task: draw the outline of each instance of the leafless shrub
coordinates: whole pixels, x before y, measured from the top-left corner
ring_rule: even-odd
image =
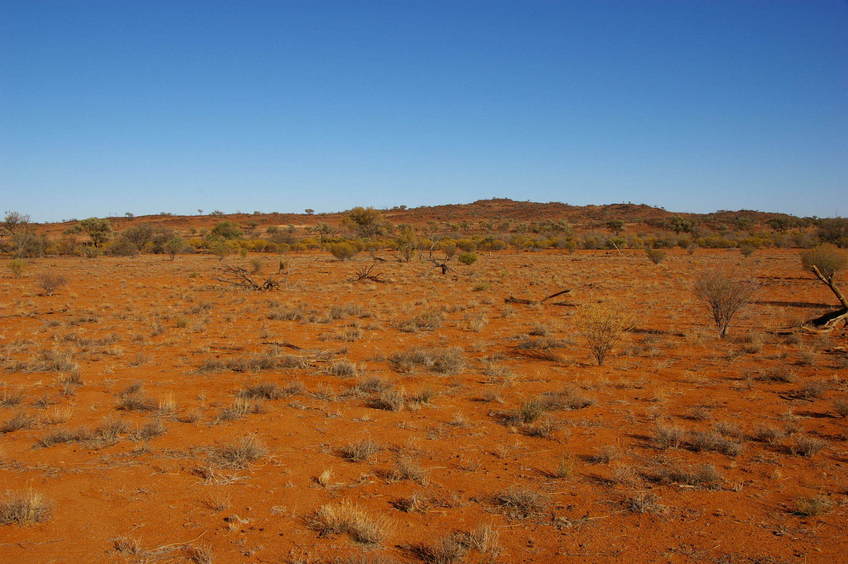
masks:
[[[44,295],[47,296],[52,296],[60,288],[67,284],[67,279],[63,276],[56,273],[49,272],[45,273],[41,273],[36,276],[36,280]]]
[[[696,280],[694,290],[696,297],[706,305],[710,311],[719,333],[720,338],[725,338],[729,326],[734,316],[750,302],[758,287],[753,282],[737,279],[726,273],[715,271],[701,273]]]
[[[677,427],[658,425],[655,430],[653,439],[657,447],[661,449],[676,448],[680,447],[684,438],[684,430]]]
[[[793,455],[807,457],[811,457],[823,449],[827,444],[826,442],[820,439],[806,435],[797,435],[793,440],[789,448],[790,451]]]
[[[585,339],[590,350],[598,365],[602,365],[609,353],[622,337],[624,333],[632,324],[628,316],[617,309],[605,304],[592,304],[581,309],[576,318],[577,327]]]

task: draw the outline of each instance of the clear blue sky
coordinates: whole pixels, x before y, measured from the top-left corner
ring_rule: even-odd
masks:
[[[412,1],[78,1],[0,0],[0,210],[20,210],[39,220],[165,211],[196,214],[196,210],[333,211],[358,205],[391,206],[465,202],[495,196],[579,204],[633,201],[685,212],[747,208],[818,216],[848,215],[848,4],[845,0],[693,1]]]

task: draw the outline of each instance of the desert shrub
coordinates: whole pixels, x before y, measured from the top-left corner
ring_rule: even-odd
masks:
[[[215,225],[209,234],[210,238],[217,238],[229,240],[238,239],[242,237],[242,232],[237,225],[229,221],[224,221]]]
[[[328,369],[329,373],[338,377],[356,377],[359,371],[355,363],[345,359],[338,359],[333,362]]]
[[[12,260],[7,264],[8,268],[12,274],[16,277],[21,277],[26,266],[26,262],[23,259],[17,258]]]
[[[691,468],[684,468],[677,466],[663,468],[652,476],[651,479],[657,482],[665,484],[680,484],[715,489],[721,484],[722,478],[713,465],[706,464]]]
[[[381,450],[380,445],[370,439],[366,439],[353,443],[351,443],[341,448],[339,452],[343,457],[351,461],[356,462],[368,461],[378,452]]]
[[[655,430],[653,440],[659,449],[677,448],[681,446],[684,436],[684,431],[677,427],[658,425]]]
[[[401,390],[392,390],[390,389],[382,391],[368,402],[369,407],[390,411],[399,411],[403,409],[405,405],[406,399],[405,393]]]
[[[716,271],[700,274],[695,283],[694,290],[696,297],[706,305],[711,313],[721,338],[725,338],[729,326],[734,316],[750,302],[757,288],[753,282],[734,278],[727,274]]]
[[[820,439],[805,435],[800,435],[795,437],[789,448],[790,452],[796,456],[811,457],[813,456],[825,447],[827,443]]]
[[[837,273],[841,270],[845,268],[848,263],[848,253],[829,243],[825,243],[807,251],[803,251],[800,256],[803,268],[811,272],[818,271],[827,283],[832,284]]]
[[[666,252],[659,249],[647,248],[646,247],[645,252],[646,257],[654,264],[659,264],[665,260],[666,256]]]
[[[67,283],[67,279],[63,276],[55,273],[48,272],[46,273],[40,273],[37,277],[37,283],[42,290],[44,295],[48,296],[52,296],[56,291]]]
[[[0,503],[0,524],[5,525],[25,525],[44,521],[48,519],[50,511],[49,507],[42,494],[31,489],[24,493],[7,492],[4,499]]]
[[[137,256],[139,253],[139,247],[131,241],[123,237],[120,237],[111,244],[109,246],[106,252],[112,256],[120,256],[124,257],[129,256]]]
[[[388,529],[388,522],[382,518],[374,518],[357,506],[348,501],[335,504],[327,504],[320,507],[308,520],[309,527],[318,532],[320,536],[328,536],[338,534],[346,534],[355,541],[365,544],[375,544],[384,539]]]
[[[517,487],[513,487],[494,495],[494,501],[495,505],[508,516],[515,519],[525,519],[530,517],[537,516],[545,511],[550,504],[550,498],[546,495],[534,490]]]
[[[478,257],[475,253],[471,252],[465,252],[458,255],[457,260],[461,263],[466,265],[470,265],[477,261]]]
[[[213,454],[213,458],[216,463],[222,466],[233,468],[245,468],[251,463],[260,459],[268,452],[255,435],[246,435],[232,443],[216,448]]]
[[[339,260],[347,260],[358,254],[358,248],[348,242],[339,242],[335,243],[331,243],[326,246],[328,251],[336,258]]]
[[[811,497],[804,497],[796,499],[795,508],[795,513],[802,516],[816,516],[827,512],[831,509],[832,505],[831,501],[827,497],[821,496],[813,496]]]
[[[290,390],[284,389],[273,383],[260,383],[244,388],[238,392],[238,397],[249,399],[263,399],[274,400],[283,398],[291,395]]]
[[[391,355],[390,360],[399,372],[408,372],[417,367],[422,367],[434,372],[448,374],[458,373],[465,365],[465,359],[460,348],[454,347],[452,348],[434,348],[430,349],[420,348],[414,348],[404,352]]]
[[[408,320],[403,321],[397,324],[397,328],[401,331],[411,333],[421,330],[432,331],[441,327],[444,320],[444,316],[441,311],[435,310],[432,310],[423,312]]]
[[[594,304],[581,309],[578,314],[576,323],[598,365],[603,365],[608,354],[631,325],[629,317],[610,305],[603,304]]]

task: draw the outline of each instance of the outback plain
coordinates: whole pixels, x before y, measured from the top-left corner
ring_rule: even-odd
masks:
[[[265,217],[250,227],[251,216],[166,218],[186,243],[172,253],[110,252],[104,239],[100,252],[44,252],[0,273],[0,474],[5,494],[0,512],[0,560],[11,562],[434,562],[838,562],[848,551],[848,352],[845,323],[813,328],[804,322],[839,308],[833,292],[800,258],[816,246],[777,248],[750,234],[777,232],[760,223],[745,226],[748,244],[706,249],[691,232],[695,217],[645,225],[623,215],[585,218],[586,228],[557,235],[565,243],[488,245],[473,230],[482,216],[522,222],[541,217],[577,225],[579,210],[492,203],[454,209],[449,217],[432,208],[381,214],[394,228],[369,232],[343,216]],[[209,232],[226,220],[246,232],[291,225],[292,238],[271,252],[217,250]],[[717,272],[745,285],[723,337],[702,284]],[[451,245],[435,228],[447,221],[472,223],[449,227],[476,244]],[[690,241],[682,245],[637,244],[650,230]],[[73,223],[32,226],[35,232],[55,239]],[[113,245],[122,231],[146,219],[114,219]],[[327,220],[317,247],[297,244]],[[587,243],[591,229],[605,234],[603,244]],[[639,210],[659,218],[672,216],[661,210]]]

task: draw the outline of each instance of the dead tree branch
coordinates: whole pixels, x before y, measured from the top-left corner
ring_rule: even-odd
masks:
[[[279,282],[271,277],[260,283],[254,280],[245,268],[241,267],[228,265],[221,268],[221,276],[216,278],[217,281],[234,286],[254,291],[271,291],[279,288]]]

